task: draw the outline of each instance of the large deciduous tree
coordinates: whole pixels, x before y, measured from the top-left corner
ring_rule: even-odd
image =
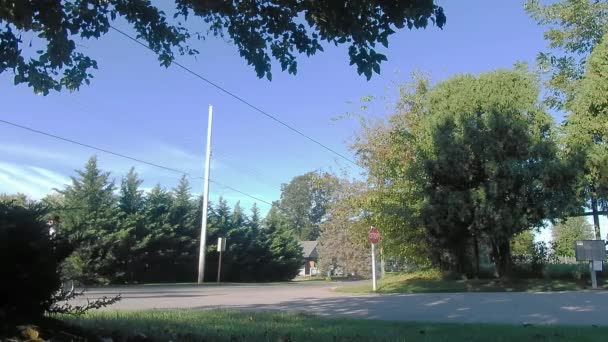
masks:
[[[479,273],[480,250],[490,249],[499,275],[508,275],[511,262],[511,240],[515,235],[544,225],[547,220],[559,218],[574,204],[576,173],[569,160],[560,158],[553,122],[538,100],[539,88],[537,79],[521,64],[513,70],[502,70],[479,75],[458,75],[431,87],[427,78],[417,76],[412,83],[401,89],[396,111],[387,122],[367,126],[354,147],[361,163],[368,171],[369,190],[360,199],[371,221],[384,228],[387,256],[400,256],[420,264],[430,261],[436,265],[463,273]]]
[[[537,60],[541,69],[549,74],[547,82],[548,87],[551,92],[547,99],[549,104],[556,108],[563,108],[565,104],[571,100],[577,87],[577,83],[583,76],[587,57],[594,47],[601,41],[602,37],[608,30],[608,0],[563,0],[542,5],[539,0],[527,0],[525,7],[530,16],[540,25],[547,27],[544,35],[549,44],[550,51],[539,53]]]
[[[563,256],[574,257],[575,253],[575,242],[578,240],[585,240],[592,239],[594,235],[593,228],[584,217],[572,217],[565,220],[563,220],[554,225],[552,229],[552,235],[554,251],[559,256]]]
[[[192,37],[202,38],[207,35],[228,36],[248,64],[253,66],[257,75],[271,79],[271,64],[277,60],[282,70],[294,74],[297,70],[297,55],[304,54],[309,56],[323,50],[322,42],[338,45],[347,44],[350,63],[357,65],[357,72],[370,78],[373,72],[380,73],[380,63],[387,58],[375,50],[378,45],[388,47],[388,38],[401,28],[425,28],[430,21],[442,28],[447,20],[442,9],[434,0],[372,1],[291,1],[287,0],[241,1],[220,1],[175,0],[172,18],[149,0],[80,0],[66,1],[10,0],[0,2],[0,72],[13,72],[15,84],[26,83],[38,93],[48,94],[51,90],[76,90],[92,78],[91,69],[97,69],[97,62],[82,52],[79,42],[84,39],[98,38],[108,33],[113,23],[120,18],[135,30],[138,38],[142,40],[157,54],[161,65],[169,66],[175,58],[175,53],[193,55],[199,52],[188,44]],[[199,22],[189,24],[186,28],[185,21],[200,18]]]
[[[421,170],[416,167],[416,147],[420,138],[420,122],[426,106],[426,99],[430,86],[430,80],[424,75],[416,73],[411,81],[399,87],[399,97],[395,106],[395,113],[391,115],[387,121],[365,122],[363,129],[352,147],[356,153],[360,163],[367,171],[367,188],[358,199],[360,207],[365,209],[370,224],[378,226],[383,234],[383,251],[386,256],[404,259],[410,264],[423,265],[429,263],[429,250],[420,216],[421,200],[420,192],[422,184],[418,180],[418,175]]]
[[[290,227],[298,238],[302,240],[316,240],[319,235],[320,229],[319,227],[325,217],[326,212],[329,205],[333,198],[338,182],[337,178],[330,173],[314,172],[309,172],[305,174],[295,177],[288,183],[281,186],[281,198],[279,205],[281,211],[289,221]]]
[[[353,275],[361,277],[367,277],[371,275],[369,245],[367,241],[367,232],[369,228],[369,221],[366,215],[366,211],[361,208],[360,203],[357,199],[362,197],[365,190],[364,183],[341,180],[337,192],[335,200],[329,206],[326,219],[321,225],[321,232],[317,249],[319,256],[319,268],[322,273],[331,272],[342,272],[346,275]]]
[[[569,156],[578,162],[582,172],[580,191],[585,204],[592,209],[594,221],[596,239],[600,239],[599,218],[599,208],[608,209],[608,148],[607,144],[608,139],[608,32],[602,42],[595,47],[586,64],[586,71],[583,77],[579,82],[571,100],[566,106],[571,114],[567,117],[564,129],[566,134],[565,139],[566,151]]]
[[[575,196],[574,187],[575,172],[559,158],[552,119],[538,102],[539,86],[534,76],[521,66],[512,71],[503,70],[482,74],[478,77],[467,75],[456,76],[437,85],[429,94],[428,113],[424,120],[425,132],[421,145],[419,163],[424,170],[422,181],[425,185],[422,218],[431,243],[447,251],[459,271],[465,271],[467,257],[463,248],[480,235],[486,237],[492,249],[492,254],[499,276],[509,275],[511,260],[510,242],[513,236],[528,229],[544,226],[545,220],[559,218]]]

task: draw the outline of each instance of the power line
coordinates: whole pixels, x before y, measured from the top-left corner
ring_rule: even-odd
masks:
[[[354,165],[359,166],[356,162],[333,149],[306,134],[301,131],[254,105],[243,98],[233,93],[203,76],[180,63],[172,59],[172,63],[187,72],[235,99],[253,109],[259,113],[276,122],[303,137],[327,150],[332,153]],[[147,45],[143,43],[136,38],[113,26],[109,26],[114,30],[127,38],[148,49],[154,52],[154,50]]]
[[[223,164],[224,164],[230,168],[235,170],[241,173],[249,175],[257,181],[264,184],[270,186],[274,186],[269,183],[265,181],[263,173],[259,169],[251,167],[252,166],[247,167],[240,165],[236,161],[235,163],[235,158],[229,157],[224,153],[217,154],[217,152],[212,152],[212,154],[216,160],[218,160]]]
[[[154,167],[181,174],[193,179],[203,179],[203,177],[194,177],[189,172],[182,170],[165,166],[120,153],[77,141],[57,135],[12,122],[0,119],[0,123],[3,123],[18,128],[55,139],[74,144],[108,154]],[[272,203],[266,201],[230,186],[221,183],[211,179],[209,180],[213,183],[223,187],[255,200],[272,206]]]
[[[252,195],[250,195],[239,190],[230,186],[223,184],[214,180],[210,179],[209,181],[217,185],[221,186],[225,188],[241,194],[266,204],[272,206],[272,203],[269,202],[261,199]]]
[[[0,122],[9,125],[32,132],[49,137],[60,140],[105,153],[119,157],[127,159],[140,163],[182,174],[185,174],[189,176],[187,172],[180,170],[164,166],[119,153],[111,151],[91,145],[84,143],[79,142],[71,139],[62,137],[57,135],[42,131],[36,129],[0,119]]]

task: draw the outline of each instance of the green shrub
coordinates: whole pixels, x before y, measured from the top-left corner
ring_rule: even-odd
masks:
[[[589,265],[586,263],[576,263],[574,264],[550,264],[546,266],[545,272],[547,277],[553,279],[570,279],[579,280],[589,277]]]
[[[61,247],[50,234],[49,227],[44,219],[45,211],[41,205],[32,203],[24,203],[18,204],[14,201],[0,201],[0,272],[0,310],[8,317],[16,319],[25,318],[39,317],[52,306],[54,294],[59,290],[61,284],[59,270],[59,264],[67,255],[69,251]]]
[[[546,269],[547,265],[554,264],[557,260],[550,247],[541,242],[535,242],[533,245],[529,253],[513,256],[513,275],[520,278],[534,278],[545,277],[547,276]]]

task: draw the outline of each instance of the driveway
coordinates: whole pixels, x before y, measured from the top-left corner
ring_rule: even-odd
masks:
[[[225,308],[244,310],[266,310],[297,311],[317,314],[323,316],[408,321],[456,322],[472,323],[477,322],[494,323],[529,324],[608,325],[608,292],[598,291],[536,293],[454,293],[375,295],[356,295],[344,294],[332,291],[337,285],[336,283],[309,282],[303,283],[248,285],[206,285],[138,286],[98,288],[90,289],[85,296],[92,299],[121,293],[123,299],[111,308],[137,310],[143,309],[180,308],[202,309]]]

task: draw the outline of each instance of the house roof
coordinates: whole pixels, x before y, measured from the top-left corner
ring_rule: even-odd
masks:
[[[299,243],[303,250],[303,254],[302,252],[304,258],[317,258],[318,254],[316,248],[318,244],[318,241],[300,241]]]

